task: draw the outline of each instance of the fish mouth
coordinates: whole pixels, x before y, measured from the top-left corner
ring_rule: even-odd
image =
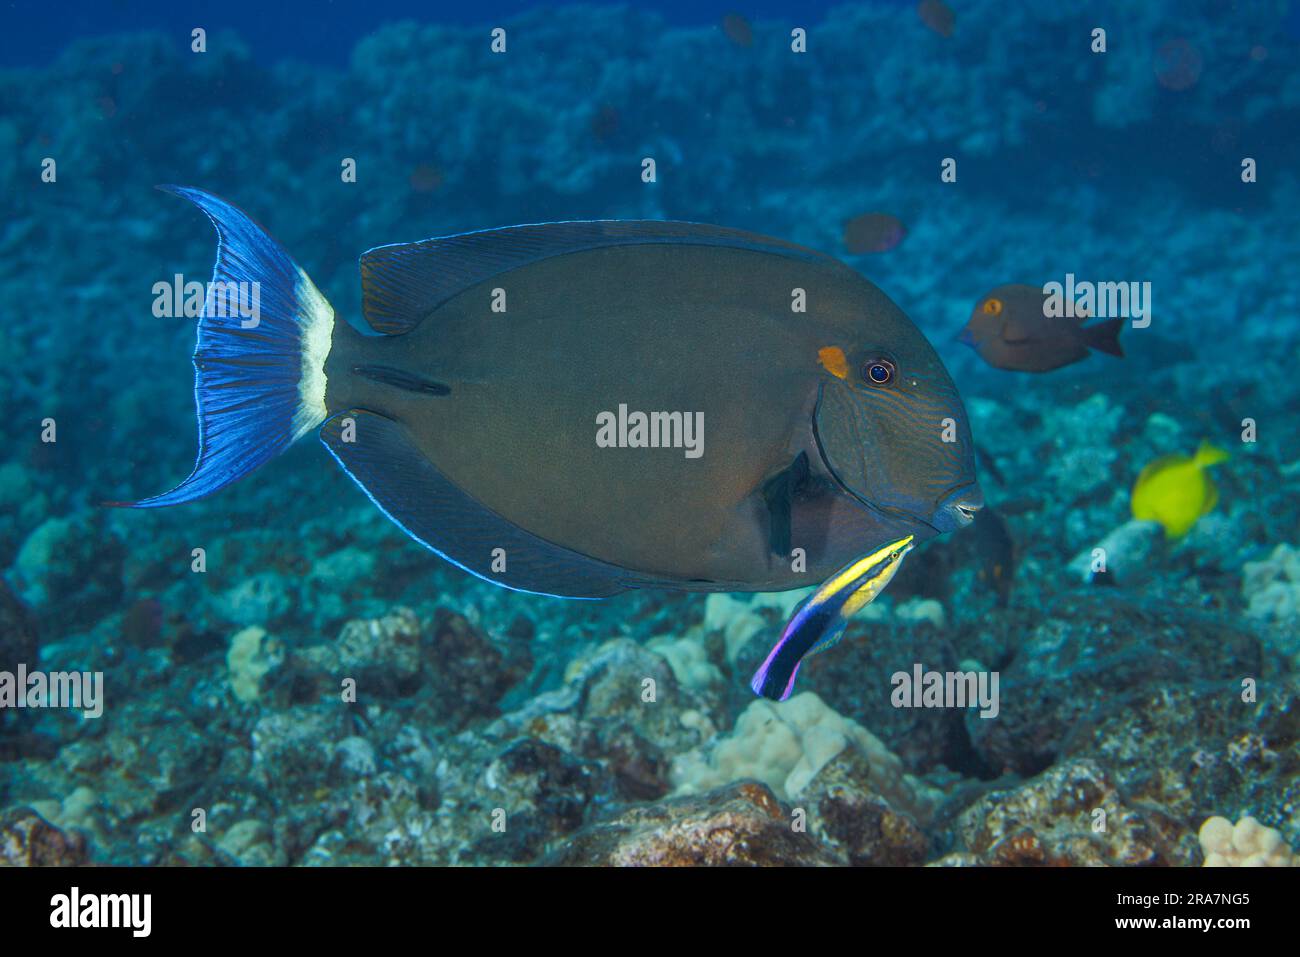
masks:
[[[973,523],[977,513],[984,505],[982,492],[977,484],[973,483],[962,486],[945,496],[932,514],[924,517],[901,507],[884,505],[868,502],[836,477],[836,481],[857,501],[870,510],[906,527],[923,529],[930,535],[937,535],[957,530]]]
[[[932,524],[944,531],[952,531],[969,525],[974,521],[976,513],[984,506],[984,497],[978,483],[972,482],[953,489],[940,500],[931,520]]]

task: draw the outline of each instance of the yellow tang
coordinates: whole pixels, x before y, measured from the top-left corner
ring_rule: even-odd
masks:
[[[1164,528],[1167,538],[1174,539],[1184,536],[1201,516],[1212,510],[1218,500],[1218,489],[1206,469],[1229,458],[1227,451],[1203,441],[1193,457],[1177,454],[1164,456],[1149,463],[1138,476],[1131,493],[1131,506],[1134,519],[1159,522]]]

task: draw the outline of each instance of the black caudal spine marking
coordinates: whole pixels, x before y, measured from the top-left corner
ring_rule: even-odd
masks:
[[[434,396],[445,396],[451,394],[451,389],[447,385],[392,367],[373,365],[356,365],[351,368],[353,373],[366,379],[415,393]]]

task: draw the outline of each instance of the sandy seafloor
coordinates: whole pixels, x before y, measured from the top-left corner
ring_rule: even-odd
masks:
[[[756,22],[748,49],[715,27],[679,28],[637,9],[571,8],[508,20],[509,53],[492,56],[484,29],[396,23],[360,40],[345,70],[278,61],[221,32],[196,56],[184,37],[145,33],[77,40],[49,66],[0,73],[0,351],[5,439],[0,448],[0,666],[104,671],[105,711],[97,721],[56,710],[0,711],[0,853],[11,861],[169,864],[521,863],[1202,864],[1201,824],[1253,817],[1299,848],[1300,415],[1299,35],[1286,4],[960,4],[953,36],[938,36],[907,6],[844,5],[810,29],[808,54],[789,51],[794,18]],[[198,212],[150,188],[165,181],[196,185],[238,202],[276,235],[345,317],[360,311],[356,256],[371,246],[505,224],[579,218],[676,218],[749,228],[841,255],[893,297],[936,345],[964,395],[976,438],[993,460],[981,483],[1015,539],[1017,568],[1005,608],[978,573],[986,566],[970,528],[925,545],[837,648],[804,665],[796,699],[779,706],[754,701],[747,682],[792,607],[792,597],[638,592],[605,602],[566,602],[506,592],[469,577],[403,537],[310,441],[204,503],[154,512],[106,510],[97,503],[161,492],[185,476],[193,456],[192,321],[153,317],[151,286],[178,273],[206,280],[214,238]],[[1043,282],[1065,275],[1153,284],[1151,327],[1124,330],[1125,360],[1100,356],[1043,376],[993,370],[953,339],[979,296],[1002,282]],[[1133,479],[1156,456],[1192,452],[1203,438],[1227,448],[1217,507],[1176,542],[1128,524]],[[888,675],[914,666],[998,670],[1001,713],[892,708]],[[874,209],[898,216],[908,233],[894,250],[855,257],[843,247],[844,220]],[[1119,530],[1106,582],[1086,583],[1070,562]],[[340,675],[358,680],[358,703],[340,702]],[[657,157],[658,182],[641,183],[641,157]],[[1095,25],[1108,28],[1108,52],[1088,50]],[[357,159],[357,183],[340,182],[341,157]],[[938,179],[946,156],[958,159],[957,183]],[[1241,182],[1242,158],[1257,160],[1258,182]],[[57,160],[57,182],[40,181],[43,158]],[[191,573],[193,548],[206,549],[207,572]],[[1258,441],[1242,443],[1242,419],[1255,420]],[[43,419],[57,422],[57,442],[41,442]]]

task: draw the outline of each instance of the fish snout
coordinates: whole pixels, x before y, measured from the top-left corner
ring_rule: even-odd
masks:
[[[974,521],[975,515],[984,505],[984,497],[978,485],[972,484],[958,489],[948,494],[939,504],[930,523],[943,532],[952,531],[970,524]]]
[[[974,348],[977,344],[974,332],[969,326],[965,327],[954,337],[957,342]]]

